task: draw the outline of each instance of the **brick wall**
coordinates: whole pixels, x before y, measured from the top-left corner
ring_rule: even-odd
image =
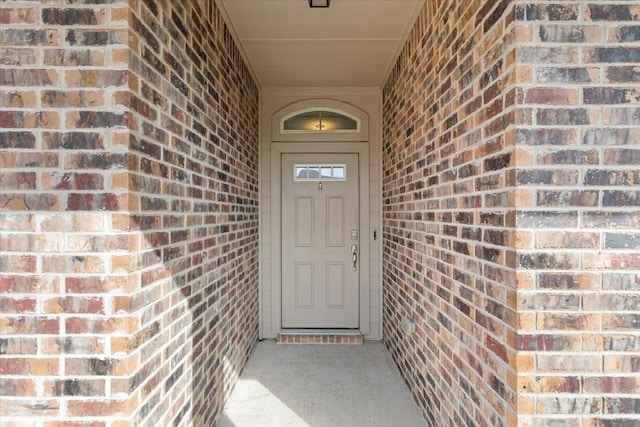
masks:
[[[515,387],[516,288],[515,251],[512,245],[515,221],[515,195],[513,173],[518,155],[515,149],[515,82],[513,8],[508,2],[469,2],[444,1],[427,3],[384,90],[383,207],[384,328],[386,341],[429,424],[433,426],[501,426],[514,419]],[[400,327],[407,316],[416,321],[416,334],[406,335]]]
[[[258,154],[258,92],[213,2],[195,0],[184,2],[153,1],[107,2],[97,1],[5,1],[0,6],[0,96],[2,100],[0,115],[0,331],[0,387],[3,397],[0,413],[3,422],[48,426],[69,425],[115,426],[134,425],[212,425],[257,338],[258,294],[257,184]]]
[[[518,404],[521,425],[548,425],[558,419],[566,426],[640,426],[640,194],[638,190],[640,155],[640,8],[636,2],[557,1],[551,4],[524,4],[518,6],[517,16],[520,38],[516,57],[521,71],[519,108],[523,122],[517,129],[517,144],[524,154],[516,175],[520,193],[517,221],[519,334],[518,348],[526,362],[519,371],[518,386],[520,393]]]
[[[431,426],[563,425],[572,426],[638,426],[640,397],[638,311],[640,276],[638,173],[640,135],[638,131],[639,8],[629,2],[554,1],[548,2],[428,2],[384,90],[384,317],[386,342]],[[417,332],[407,336],[399,327],[407,316],[416,320]]]

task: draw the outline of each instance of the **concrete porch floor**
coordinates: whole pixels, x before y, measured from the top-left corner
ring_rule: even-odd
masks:
[[[219,422],[218,427],[253,427],[257,426],[322,427],[419,427],[426,426],[384,343],[378,341],[368,341],[361,345],[299,345],[277,344],[273,341],[264,341],[258,344],[234,390]]]

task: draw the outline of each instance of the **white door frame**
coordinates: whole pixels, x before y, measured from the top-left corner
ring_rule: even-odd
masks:
[[[360,259],[359,296],[360,332],[364,335],[370,334],[370,290],[369,286],[370,266],[370,216],[369,196],[370,192],[369,183],[369,142],[272,142],[271,147],[271,241],[272,248],[270,269],[271,273],[272,332],[274,336],[282,331],[281,314],[282,310],[281,299],[282,286],[281,261],[282,252],[281,207],[281,157],[283,153],[299,154],[308,153],[355,153],[359,155],[360,232]]]

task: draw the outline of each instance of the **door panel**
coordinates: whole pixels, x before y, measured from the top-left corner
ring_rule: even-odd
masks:
[[[345,290],[344,275],[345,265],[341,263],[332,263],[327,265],[327,277],[328,295],[327,306],[336,308],[344,306],[344,294]]]
[[[327,199],[327,246],[336,247],[343,247],[344,245],[345,232],[343,222],[344,224],[344,201],[342,197],[331,197]]]
[[[295,280],[296,308],[308,308],[313,307],[313,264],[309,263],[298,263],[295,265],[296,271]]]
[[[359,324],[359,266],[353,267],[352,245],[360,245],[358,240],[352,240],[352,232],[359,233],[359,175],[357,154],[282,154],[282,170],[282,324],[282,328],[357,328]],[[321,166],[336,166],[336,169],[328,169]]]
[[[313,247],[313,228],[314,224],[313,209],[313,198],[309,197],[296,197],[296,206],[295,210],[296,214],[296,247]]]

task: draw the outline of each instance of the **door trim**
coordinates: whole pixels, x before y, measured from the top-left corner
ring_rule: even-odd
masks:
[[[271,210],[271,244],[272,248],[270,265],[271,287],[271,315],[272,335],[275,336],[282,331],[281,315],[282,311],[281,298],[282,285],[281,262],[282,255],[281,228],[281,154],[326,153],[353,153],[359,155],[360,231],[360,255],[359,312],[360,333],[367,336],[370,332],[370,289],[369,285],[370,269],[370,211],[369,143],[353,142],[334,143],[330,142],[315,143],[311,142],[297,143],[281,143],[273,142],[271,146],[270,206]]]

